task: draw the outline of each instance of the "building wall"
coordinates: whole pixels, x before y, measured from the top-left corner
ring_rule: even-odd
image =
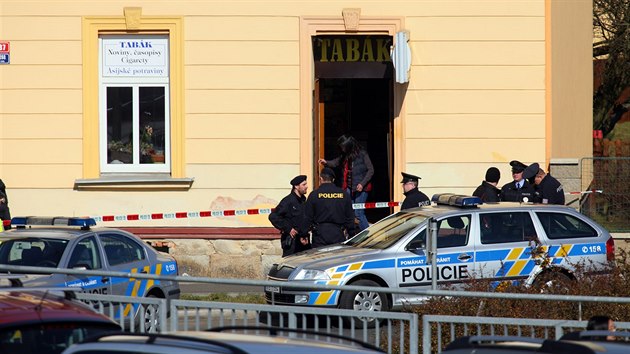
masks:
[[[302,64],[300,29],[306,18],[340,19],[343,8],[361,8],[361,21],[376,19],[394,21],[410,31],[412,60],[410,84],[396,88],[402,106],[396,121],[395,175],[403,170],[422,176],[421,187],[427,194],[446,191],[470,194],[491,164],[502,169],[502,184],[510,179],[508,162],[513,159],[544,164],[552,157],[580,157],[588,152],[584,139],[573,139],[590,130],[590,116],[582,110],[569,121],[555,120],[571,97],[585,97],[592,84],[561,84],[546,80],[547,52],[555,50],[547,35],[556,25],[546,7],[553,0],[530,0],[514,2],[473,0],[336,2],[330,1],[263,2],[199,1],[158,2],[154,1],[0,1],[0,40],[11,40],[11,65],[0,65],[0,176],[7,185],[13,215],[100,215],[272,207],[289,191],[288,180],[299,173],[313,174],[310,159],[312,119],[304,78],[311,74],[313,68]],[[76,190],[75,181],[94,177],[86,166],[95,162],[84,147],[94,143],[94,137],[85,134],[85,115],[89,115],[82,71],[91,58],[85,56],[82,24],[86,17],[108,16],[124,21],[124,7],[140,7],[144,18],[181,18],[183,42],[181,177],[195,178],[190,189],[143,187]],[[122,226],[270,226],[265,215],[236,217],[124,222],[110,223]],[[555,135],[552,143],[547,127],[549,118],[552,126],[570,124],[575,130]],[[576,25],[584,34],[584,24],[561,20],[557,25],[569,34]],[[576,61],[571,71],[587,70],[583,61]],[[560,51],[570,51],[572,46],[557,44]],[[555,99],[546,107],[551,88]],[[568,80],[566,73],[557,79]]]

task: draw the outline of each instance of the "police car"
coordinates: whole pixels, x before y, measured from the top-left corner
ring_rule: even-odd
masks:
[[[500,203],[484,204],[476,197],[442,194],[433,196],[432,205],[404,210],[385,218],[343,243],[304,252],[282,259],[282,263],[274,264],[268,274],[268,280],[304,283],[304,290],[270,286],[265,288],[266,302],[275,304],[332,307],[368,311],[384,311],[401,308],[403,304],[418,303],[425,299],[422,295],[392,294],[378,292],[334,291],[309,290],[308,284],[349,285],[426,290],[431,288],[433,274],[427,260],[427,235],[430,220],[434,220],[437,227],[436,282],[438,286],[461,283],[471,278],[482,278],[497,282],[506,281],[519,281],[529,285],[548,276],[570,277],[577,264],[584,263],[603,270],[614,258],[614,243],[612,237],[604,228],[570,207],[525,203]]]
[[[146,273],[162,275],[178,275],[178,268],[176,260],[167,254],[159,252],[131,233],[112,228],[91,228],[97,224],[93,218],[66,218],[16,217],[11,220],[12,229],[4,232],[0,235],[0,264],[6,265],[110,271],[133,273]],[[137,297],[152,297],[172,299],[178,299],[180,294],[178,282],[143,279],[121,278],[102,276],[89,276],[58,274],[34,274],[23,280],[24,286],[80,287],[86,292]]]

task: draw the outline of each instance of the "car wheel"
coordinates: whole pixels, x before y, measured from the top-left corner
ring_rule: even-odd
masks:
[[[159,317],[160,315],[158,306],[151,304],[147,304],[142,306],[141,310],[144,314],[144,321],[141,314],[139,314],[137,320],[139,321],[137,324],[137,329],[139,332],[150,333],[156,333],[160,332],[160,326]],[[158,298],[154,295],[150,295],[146,298]]]
[[[348,309],[358,311],[370,312],[388,311],[389,307],[388,299],[386,294],[381,292],[367,291],[346,291],[341,293],[340,302],[340,307],[343,309]],[[364,321],[367,322],[368,328],[374,328],[378,319],[373,317],[363,316],[358,316],[354,318],[354,324],[355,328],[362,328],[364,325]],[[381,287],[378,283],[366,279],[362,279],[348,285],[372,287]],[[344,318],[344,323],[349,326],[352,326],[352,322],[349,318]]]

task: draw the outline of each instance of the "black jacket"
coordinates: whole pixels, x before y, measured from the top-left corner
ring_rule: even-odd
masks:
[[[306,224],[310,226],[313,232],[312,239],[312,247],[318,247],[345,241],[346,237],[345,230],[348,235],[353,235],[354,229],[354,213],[350,197],[340,188],[331,183],[323,183],[309,195],[305,206]]]
[[[348,184],[351,188],[352,192],[356,190],[357,184],[361,183],[364,189],[366,188],[374,173],[374,168],[369,156],[365,150],[361,150],[358,155],[354,160],[351,160],[351,170],[352,168],[351,180]],[[333,168],[341,167],[343,173],[344,156],[340,156],[332,160],[326,162],[326,166]],[[340,179],[343,179],[343,174],[341,174]]]
[[[305,221],[304,206],[307,199],[303,196],[299,196],[292,191],[290,194],[283,198],[273,212],[268,217],[273,226],[281,231],[281,243],[283,246],[283,257],[310,248],[310,245],[302,245],[298,238],[309,238],[308,231]],[[298,233],[289,247],[285,246],[287,237],[291,238],[290,233],[292,228],[296,229]]]
[[[486,181],[482,181],[481,185],[474,191],[472,195],[480,198],[484,202],[500,202],[500,196],[501,190]]]
[[[536,186],[535,197],[535,202],[548,204],[552,204],[565,205],[565,197],[563,188],[560,182],[549,174],[547,174],[542,180],[539,185]]]
[[[533,202],[535,197],[535,190],[534,186],[530,184],[527,180],[525,180],[523,186],[519,189],[516,188],[515,181],[505,184],[501,189],[501,201],[522,202],[525,197],[529,202]]]
[[[401,206],[401,210],[422,206],[430,205],[430,201],[428,197],[423,193],[416,188],[415,188],[405,193],[404,192],[405,198]]]

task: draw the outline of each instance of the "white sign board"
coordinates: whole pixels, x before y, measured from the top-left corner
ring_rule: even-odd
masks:
[[[125,39],[103,38],[103,64],[102,77],[168,77],[168,38],[148,38],[133,38]]]

